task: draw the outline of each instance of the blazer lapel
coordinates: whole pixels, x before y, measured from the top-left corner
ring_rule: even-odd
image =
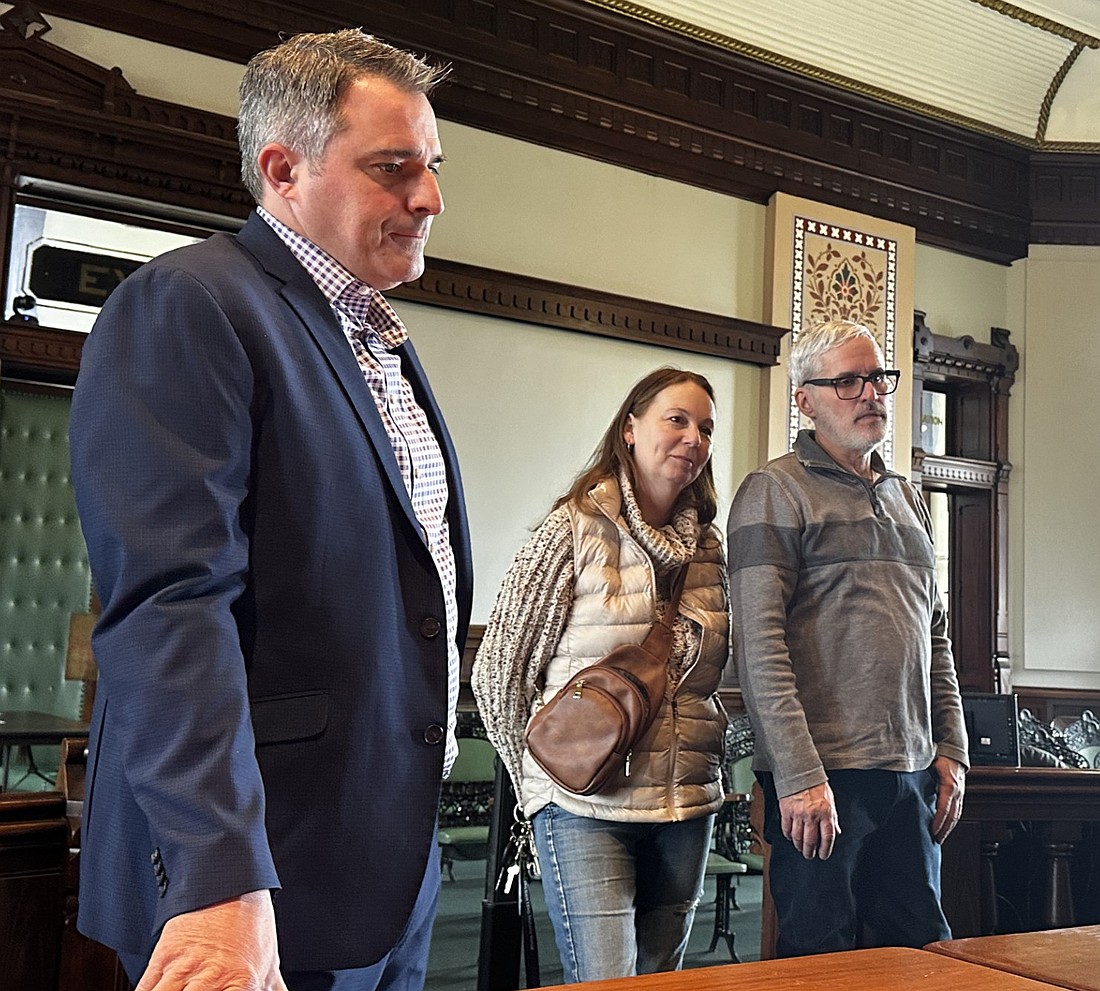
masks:
[[[253,212],[237,239],[257,260],[272,277],[284,284],[280,293],[313,339],[330,367],[343,393],[357,414],[382,469],[410,523],[424,541],[423,529],[417,519],[388,436],[373,398],[345,335],[334,313],[318,287],[278,236],[263,219]]]

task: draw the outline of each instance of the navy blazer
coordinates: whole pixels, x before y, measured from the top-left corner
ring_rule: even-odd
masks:
[[[216,234],[202,243],[166,254],[137,270],[111,295],[85,345],[71,416],[72,477],[102,612],[93,640],[100,676],[91,730],[81,855],[80,929],[127,954],[149,954],[164,923],[173,916],[253,889],[274,888],[282,963],[291,971],[368,966],[393,947],[406,924],[431,852],[444,750],[438,727],[446,727],[447,642],[443,591],[380,417],[346,337],[317,286],[269,226],[254,213],[238,236]],[[412,345],[400,347],[403,370],[436,432],[448,467],[450,532],[458,570],[458,651],[465,642],[473,587],[468,528],[454,448]]]

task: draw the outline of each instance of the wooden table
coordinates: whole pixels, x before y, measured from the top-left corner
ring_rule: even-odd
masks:
[[[13,748],[18,746],[59,744],[66,737],[88,737],[88,723],[31,710],[0,710],[0,791],[8,791]],[[37,773],[33,762],[28,773]]]
[[[916,987],[923,991],[1049,991],[1056,986],[970,963],[942,954],[913,949],[887,948],[850,951],[815,956],[701,968],[644,976],[586,983],[584,991],[777,991],[796,987],[805,991],[895,991]]]
[[[1075,924],[1071,898],[1069,865],[1074,843],[1080,838],[1084,824],[1100,822],[1100,771],[1038,767],[975,766],[967,774],[962,820],[944,845],[941,876],[943,908],[955,937],[978,937],[996,933],[999,926],[993,864],[1006,822],[1027,821],[1041,824],[1039,852],[1045,860],[1045,889],[1042,893],[1040,914],[1017,928],[1042,929],[1065,928]],[[1093,923],[1098,920],[1086,917],[1079,921]]]
[[[1100,991],[1100,925],[1019,934],[987,936],[938,942],[928,945],[926,949],[955,958],[1077,991]]]

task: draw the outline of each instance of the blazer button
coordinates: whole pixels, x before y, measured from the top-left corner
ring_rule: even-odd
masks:
[[[441,623],[434,617],[428,617],[423,619],[420,625],[420,632],[423,637],[430,639],[438,636],[442,628]]]
[[[445,735],[445,731],[443,727],[437,724],[432,724],[425,729],[423,737],[425,742],[430,745],[439,745],[444,739]]]

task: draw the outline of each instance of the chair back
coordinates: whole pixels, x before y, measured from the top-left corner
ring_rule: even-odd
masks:
[[[1077,768],[1087,768],[1089,765],[1083,756],[1068,746],[1062,737],[1035,717],[1028,708],[1021,708],[1018,715],[1018,725],[1022,764],[1033,766],[1047,766]]]
[[[84,684],[64,678],[71,613],[88,611],[90,598],[90,571],[69,477],[68,425],[70,404],[69,396],[6,382],[0,392],[0,505],[6,509],[4,526],[0,527],[0,588],[4,589],[0,618],[6,646],[0,668],[0,710],[35,710],[72,719],[81,719]],[[56,748],[35,748],[34,761],[48,779],[58,767]],[[27,787],[49,787],[46,781],[29,775]]]
[[[1100,769],[1100,722],[1091,710],[1085,710],[1079,718],[1072,722],[1061,731],[1061,738],[1069,748],[1077,753],[1085,760],[1088,767],[1094,769]]]

